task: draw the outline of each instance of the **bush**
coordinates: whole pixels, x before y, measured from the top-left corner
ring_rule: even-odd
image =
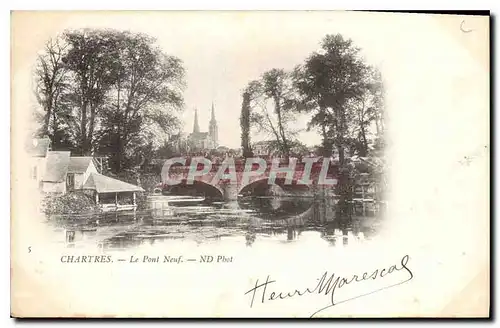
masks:
[[[43,201],[42,207],[43,211],[46,215],[63,214],[74,214],[81,213],[96,212],[100,211],[99,206],[95,204],[94,200],[90,196],[83,193],[71,192],[64,195],[47,195]]]

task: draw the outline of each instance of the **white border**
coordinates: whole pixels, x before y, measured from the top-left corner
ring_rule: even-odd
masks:
[[[2,293],[1,309],[2,327],[10,327],[19,323],[10,318],[10,289],[10,146],[10,10],[343,10],[347,9],[354,10],[387,10],[396,8],[400,10],[467,10],[478,9],[491,10],[493,15],[498,12],[499,1],[493,0],[475,0],[474,2],[465,0],[444,1],[438,0],[398,1],[379,0],[375,2],[346,0],[331,2],[315,0],[302,1],[290,0],[280,4],[278,1],[262,0],[257,0],[242,2],[218,0],[206,1],[200,0],[182,1],[167,3],[151,0],[125,0],[117,1],[87,0],[79,2],[50,0],[41,1],[31,0],[16,0],[14,4],[4,0],[0,5],[2,7],[0,21],[2,26],[0,34],[4,50],[0,52],[0,61],[2,65],[1,83],[0,138],[0,153],[3,157],[0,178],[1,193],[0,198],[3,222],[2,237],[2,251],[3,267],[1,271]],[[91,324],[95,326],[105,325],[107,321],[78,323],[85,325]],[[493,32],[493,35],[498,35],[498,21]],[[500,204],[500,198],[497,194],[493,203]],[[139,322],[120,321],[119,323],[140,324]],[[59,326],[69,326],[71,322],[63,322]],[[498,112],[494,125],[498,127]],[[36,324],[51,324],[51,322],[37,322]],[[330,322],[335,325],[344,324],[339,322]],[[498,222],[494,233],[498,234]],[[162,325],[166,322],[156,322]],[[176,323],[168,322],[170,326]],[[359,321],[356,325],[362,325]],[[473,323],[468,322],[465,326]]]

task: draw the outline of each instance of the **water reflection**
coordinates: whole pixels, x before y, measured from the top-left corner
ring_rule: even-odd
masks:
[[[297,197],[261,196],[263,197],[248,197],[240,198],[238,203],[242,209],[249,209],[259,214],[262,219],[271,220],[282,220],[291,219],[305,212],[310,209],[314,202],[312,198]]]
[[[223,241],[228,237],[241,237],[241,241],[250,247],[261,238],[283,242],[294,242],[305,238],[303,234],[307,232],[307,238],[326,241],[332,246],[344,246],[370,238],[376,231],[380,218],[376,211],[367,211],[365,206],[364,212],[370,214],[363,216],[358,215],[355,210],[349,218],[335,218],[335,202],[333,198],[297,197],[247,197],[231,202],[216,202],[193,198],[183,198],[175,203],[167,196],[155,196],[149,210],[123,213],[109,213],[87,216],[73,216],[62,218],[52,218],[50,222],[56,231],[64,231],[64,241],[69,248],[79,244],[93,244],[102,249],[122,250],[147,245],[155,245],[165,240],[180,239],[193,240],[200,244],[210,241]]]

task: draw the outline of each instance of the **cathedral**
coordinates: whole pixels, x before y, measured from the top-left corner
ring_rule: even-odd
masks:
[[[208,132],[201,132],[200,129],[198,119],[198,112],[195,108],[195,115],[193,129],[192,133],[183,138],[181,134],[173,136],[172,140],[175,144],[176,150],[181,151],[184,149],[185,151],[192,152],[204,150],[208,150],[217,148],[218,144],[218,131],[217,122],[215,116],[215,112],[214,105],[212,102],[211,114],[211,118],[209,122]]]

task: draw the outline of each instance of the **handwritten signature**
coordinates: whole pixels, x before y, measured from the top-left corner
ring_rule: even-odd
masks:
[[[260,284],[258,278],[253,288],[247,291],[244,295],[251,294],[250,307],[253,307],[256,295],[260,294],[260,302],[263,303],[270,301],[281,300],[289,298],[298,297],[308,294],[322,294],[326,296],[330,296],[330,304],[317,310],[310,316],[311,318],[323,311],[336,305],[350,301],[379,292],[383,290],[398,286],[408,282],[413,279],[413,272],[408,268],[409,255],[404,255],[399,264],[393,265],[388,268],[377,269],[369,275],[365,271],[361,276],[353,275],[348,278],[334,275],[335,273],[329,274],[327,270],[318,280],[317,285],[313,288],[307,288],[301,291],[296,289],[292,292],[282,292],[268,291],[268,286],[276,282],[276,280],[272,280],[269,274],[264,282]],[[369,280],[374,280],[383,278],[397,271],[405,271],[408,275],[405,280],[380,288],[340,301],[335,301],[335,291],[347,285],[358,283]]]

